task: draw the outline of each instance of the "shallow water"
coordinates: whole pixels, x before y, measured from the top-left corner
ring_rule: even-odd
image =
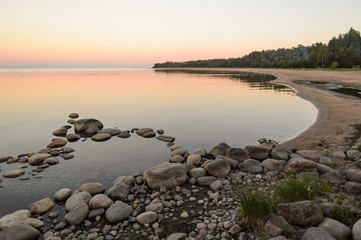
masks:
[[[256,143],[259,138],[264,137],[281,142],[293,137],[313,123],[318,113],[313,105],[295,96],[291,89],[271,84],[266,81],[255,81],[253,74],[250,78],[239,73],[226,74],[222,73],[165,72],[148,69],[65,69],[61,70],[0,70],[0,107],[1,115],[0,156],[10,155],[16,156],[22,153],[35,152],[45,147],[55,137],[50,134],[58,128],[66,124],[68,114],[72,112],[80,113],[80,118],[92,117],[101,120],[105,127],[116,127],[123,130],[139,127],[148,127],[165,130],[165,134],[176,137],[175,144],[186,148],[191,152],[200,147],[208,149],[223,141],[236,148]],[[66,161],[60,158],[60,164],[50,167],[40,174],[45,177],[36,180],[31,174],[32,167],[25,164],[0,164],[1,173],[11,169],[18,169],[22,166],[29,166],[25,170],[30,179],[26,181],[15,179],[3,179],[0,191],[0,216],[22,208],[28,208],[32,202],[48,196],[52,197],[55,192],[65,186],[75,190],[84,182],[101,182],[108,188],[116,177],[141,171],[169,159],[170,151],[166,143],[153,139],[145,139],[133,134],[128,140],[115,137],[106,142],[80,141],[66,145],[75,149],[75,158]]]

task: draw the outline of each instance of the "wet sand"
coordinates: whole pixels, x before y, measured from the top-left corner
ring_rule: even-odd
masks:
[[[272,74],[279,78],[273,81],[274,83],[285,84],[297,90],[297,95],[306,100],[314,104],[318,110],[318,116],[314,124],[294,138],[282,143],[285,145],[290,146],[296,149],[324,149],[333,144],[342,145],[352,145],[357,142],[361,142],[361,101],[359,98],[317,88],[313,86],[300,84],[294,81],[301,80],[306,80],[321,81],[339,83],[347,86],[351,86],[361,88],[361,71],[334,71],[312,70],[267,69],[230,69],[207,69],[205,70],[228,71],[245,71]],[[204,68],[200,68],[196,70],[201,70]]]

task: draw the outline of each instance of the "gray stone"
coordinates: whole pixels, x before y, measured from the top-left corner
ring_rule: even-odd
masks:
[[[55,207],[55,203],[49,198],[46,198],[42,199],[33,203],[30,211],[31,211],[32,214],[39,214],[41,215],[49,211]]]
[[[115,136],[120,134],[121,132],[122,131],[116,128],[105,128],[97,132],[100,133],[106,133],[112,136]]]
[[[203,176],[205,177],[201,177],[197,178],[197,183],[200,185],[204,186],[208,186],[212,184],[213,182],[217,180],[218,179],[213,176]]]
[[[360,219],[353,225],[352,230],[352,234],[353,240],[361,240],[361,219]]]
[[[155,138],[161,141],[168,142],[174,142],[175,140],[175,138],[171,136],[161,135],[159,136],[158,136]]]
[[[109,207],[106,212],[106,218],[109,223],[116,223],[127,218],[132,214],[133,210],[133,208],[127,204],[121,201],[117,201]]]
[[[205,164],[204,167],[210,175],[220,178],[222,178],[228,175],[231,170],[231,168],[227,160],[218,158],[218,159],[211,161]]]
[[[43,153],[37,153],[39,154],[35,154],[30,157],[29,158],[28,163],[33,166],[39,165],[43,163],[43,161],[47,158],[52,157],[52,155],[51,154]]]
[[[185,233],[173,233],[167,237],[167,240],[184,240],[187,236],[187,234]]]
[[[29,210],[19,210],[11,214],[6,215],[1,218],[0,219],[0,230],[9,227],[13,225],[22,224],[26,219],[30,217],[31,213]]]
[[[226,156],[218,155],[216,159],[217,160],[222,159],[227,161],[231,168],[232,169],[237,169],[239,164],[239,162],[238,161]]]
[[[346,191],[350,193],[357,194],[361,193],[361,183],[351,182],[350,181],[346,183],[345,186]]]
[[[288,229],[293,232],[295,231],[291,225],[281,216],[275,216],[277,215],[270,217],[267,221],[264,227],[264,229],[270,236],[274,237],[282,234],[283,229],[287,228]]]
[[[347,168],[346,171],[346,177],[351,181],[361,183],[361,169],[359,168]]]
[[[322,174],[329,173],[335,170],[333,170],[333,169],[323,164],[319,164],[319,163],[317,164],[318,172]]]
[[[318,161],[320,164],[331,165],[333,164],[332,160],[328,157],[322,156],[324,157],[321,157]]]
[[[117,179],[113,181],[112,185],[116,185],[118,183],[123,183],[129,186],[130,187],[132,187],[134,184],[135,180],[134,176],[119,176],[121,177],[117,177]]]
[[[64,154],[61,155],[61,156],[64,160],[68,160],[74,158],[74,155],[66,153]]]
[[[313,224],[317,224],[321,222],[323,217],[323,212],[321,207],[313,201],[306,200],[304,201],[295,202],[287,203],[282,203],[277,205],[277,214],[283,217],[291,223],[291,224],[303,226],[307,226]]]
[[[81,133],[86,131],[91,125],[95,125],[97,126],[99,130],[103,129],[103,125],[99,120],[90,118],[86,118],[88,119],[80,119],[76,121],[75,120],[74,127],[75,133]]]
[[[72,190],[68,188],[63,188],[56,192],[54,196],[54,200],[58,202],[64,202],[71,196]]]
[[[194,178],[196,178],[200,177],[205,176],[207,175],[207,171],[203,168],[201,167],[197,167],[199,168],[194,168],[189,171],[190,176]]]
[[[152,131],[153,132],[147,132],[142,135],[141,136],[145,138],[152,138],[156,136],[156,133]]]
[[[340,222],[336,220],[329,218],[325,218],[319,225],[319,227],[323,228],[329,234],[337,240],[346,240],[350,239],[351,235],[351,230],[346,226]]]
[[[277,146],[272,149],[271,154],[272,158],[280,160],[288,160],[290,156],[292,153],[292,149],[290,147],[282,146]]]
[[[210,184],[210,188],[214,191],[217,191],[223,188],[223,185],[221,180],[217,180],[215,181]]]
[[[64,127],[62,127],[56,130],[52,133],[54,136],[63,137],[65,137],[67,133],[67,131],[68,129]]]
[[[178,154],[173,156],[169,159],[170,163],[180,163],[184,161],[185,159],[184,157]]]
[[[292,158],[287,164],[284,170],[286,173],[290,173],[294,174],[302,172],[317,172],[317,164],[314,162],[310,160],[304,159]]]
[[[348,150],[346,153],[347,157],[351,160],[355,161],[359,161],[361,156],[361,155],[360,151],[356,150]]]
[[[251,159],[247,159],[249,160],[246,160],[242,163],[239,164],[239,169],[242,171],[249,173],[261,173],[262,171],[262,167],[260,162],[256,160]]]
[[[126,184],[122,182],[119,182],[112,186],[108,191],[108,195],[111,199],[116,200],[122,200],[126,199],[129,193],[129,186]]]
[[[312,227],[308,229],[307,230],[303,235],[301,239],[302,240],[335,240],[335,238],[334,238],[326,232],[323,228],[316,227]]]
[[[334,170],[334,171],[327,173],[323,175],[324,178],[331,183],[338,184],[342,184],[346,183],[346,179],[344,175],[338,170]]]
[[[202,156],[200,157],[205,157],[207,153],[206,149],[204,148],[199,148],[195,150],[194,153],[194,154],[198,154]]]
[[[162,212],[164,207],[162,203],[153,203],[149,204],[148,206],[146,206],[145,210],[148,211],[157,212],[155,213],[160,213]]]
[[[142,136],[147,133],[150,132],[154,132],[152,128],[142,128],[138,130],[137,129],[136,133],[141,136]]]
[[[140,214],[136,217],[137,222],[141,224],[149,224],[157,220],[157,214],[156,212],[148,211],[149,212],[144,212]]]
[[[0,231],[0,239],[5,240],[34,240],[38,238],[40,234],[40,231],[35,228],[25,224],[19,224],[17,225],[13,225]]]
[[[8,171],[4,173],[3,172],[3,177],[6,178],[15,178],[25,174],[25,171],[23,170],[12,170]]]
[[[87,217],[89,210],[87,203],[84,202],[74,208],[69,212],[65,215],[65,220],[71,225],[77,225],[79,224]]]
[[[90,201],[89,204],[89,208],[92,209],[102,208],[106,209],[110,207],[113,203],[113,201],[107,196],[103,194],[98,194],[94,196],[93,196]]]
[[[201,162],[201,155],[197,154],[192,154],[187,157],[187,162],[190,163],[191,163],[196,166],[199,166]]]
[[[225,143],[221,143],[216,146],[215,146],[210,150],[209,154],[210,154],[215,158],[219,155],[221,155],[225,156],[228,149],[232,148],[231,147]]]
[[[52,157],[45,159],[44,162],[50,165],[55,165],[59,163],[59,159],[56,157]]]
[[[317,150],[300,150],[296,152],[298,153],[297,154],[301,155],[302,156],[306,159],[308,159],[318,161],[322,156],[321,152]]]
[[[270,150],[264,147],[258,146],[246,146],[245,149],[246,153],[253,159],[260,160],[264,160],[268,158],[270,153]]]
[[[107,133],[98,133],[94,135],[90,138],[94,141],[100,142],[108,140],[111,138],[111,135]]]
[[[43,227],[44,224],[43,221],[40,220],[35,218],[28,218],[24,221],[24,225],[25,224],[29,225],[35,228],[39,228]]]
[[[71,211],[71,210],[84,202],[88,204],[91,198],[91,194],[87,192],[79,192],[74,194],[68,198],[65,204],[65,207],[67,211]]]
[[[101,194],[99,193],[104,193],[105,189],[103,185],[100,183],[86,183],[82,185],[79,188],[80,191],[84,191],[90,193],[92,195]]]
[[[282,165],[280,161],[275,159],[269,159],[271,158],[267,159],[266,159],[261,162],[262,167],[263,167],[268,170],[271,171],[279,171],[279,172],[283,171],[284,166]]]
[[[192,164],[190,163],[182,163],[182,166],[185,167],[187,173],[192,169],[196,167]]]
[[[88,214],[88,218],[93,218],[97,216],[101,215],[106,211],[102,208],[97,208],[99,209],[94,209],[89,212]]]
[[[144,174],[145,179],[148,185],[151,189],[158,189],[162,186],[166,187],[167,188],[172,188],[176,186],[182,185],[186,181],[186,177],[187,173],[185,167],[181,165],[183,164],[177,163],[163,163],[159,165],[151,168],[145,171]]]

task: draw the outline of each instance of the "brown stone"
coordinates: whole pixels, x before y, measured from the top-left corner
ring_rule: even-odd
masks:
[[[323,212],[321,207],[313,201],[306,200],[304,201],[295,202],[287,203],[282,203],[277,205],[277,214],[283,217],[291,223],[291,224],[303,226],[307,226],[320,223],[323,218]]]
[[[34,214],[39,214],[41,215],[49,211],[53,208],[54,208],[55,204],[50,198],[45,198],[38,201],[34,202],[31,208],[31,213]]]
[[[67,141],[63,139],[56,139],[50,143],[47,147],[48,148],[59,148],[65,146],[67,143]]]
[[[288,163],[285,168],[284,171],[287,173],[294,173],[292,174],[303,172],[317,172],[318,167],[316,163],[310,160],[298,158],[292,158]]]

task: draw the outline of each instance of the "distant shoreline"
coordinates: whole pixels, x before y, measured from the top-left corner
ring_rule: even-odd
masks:
[[[328,147],[333,144],[341,145],[348,144],[352,144],[356,142],[361,142],[361,100],[354,97],[320,89],[309,85],[304,85],[294,82],[297,80],[308,80],[338,83],[347,86],[361,88],[361,71],[333,71],[315,70],[311,71],[307,70],[271,69],[243,68],[181,68],[183,69],[215,71],[245,72],[264,73],[273,75],[278,78],[272,81],[273,83],[287,85],[297,90],[296,95],[312,103],[318,110],[318,115],[316,121],[308,128],[293,138],[283,143],[288,146],[298,149],[307,149],[314,148],[323,149]]]

